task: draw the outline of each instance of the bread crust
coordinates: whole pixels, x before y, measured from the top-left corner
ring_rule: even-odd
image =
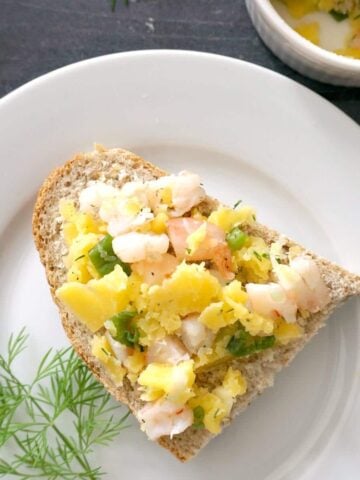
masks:
[[[152,180],[167,173],[131,152],[118,148],[108,150],[98,146],[94,152],[77,154],[73,158],[50,174],[39,190],[33,214],[33,232],[34,240],[44,267],[52,296],[59,309],[63,327],[74,348],[96,377],[117,400],[127,405],[134,414],[143,406],[138,389],[133,387],[126,379],[122,387],[116,387],[103,366],[91,353],[90,342],[92,335],[89,329],[64,308],[55,295],[55,290],[66,281],[66,269],[62,258],[67,252],[61,233],[61,220],[59,216],[58,203],[61,198],[73,199],[78,205],[78,195],[90,180],[100,180],[118,187],[131,180]],[[302,338],[287,345],[281,345],[246,358],[232,360],[230,364],[241,370],[247,380],[248,389],[246,394],[238,398],[232,410],[228,425],[235,416],[244,410],[266,388],[273,385],[275,374],[290,363],[296,355],[305,345],[324,325],[333,310],[351,296],[360,294],[360,277],[351,273],[287,239],[287,245],[292,246],[296,245],[315,260],[320,270],[321,274],[331,293],[331,302],[323,311],[310,316],[304,325],[305,334]],[[167,449],[181,461],[187,461],[198,453],[214,436],[205,429],[195,429],[191,427],[184,432],[171,438],[166,436],[159,439],[158,443]],[[198,374],[197,381],[200,385],[212,388],[221,384],[229,363],[215,366]],[[260,236],[268,243],[277,239],[281,234],[257,223],[248,229],[250,233]],[[217,202],[209,197],[202,205],[204,209],[213,209]]]

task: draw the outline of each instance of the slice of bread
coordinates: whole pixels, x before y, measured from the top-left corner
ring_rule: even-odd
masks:
[[[45,181],[38,194],[33,216],[33,231],[35,242],[45,269],[52,295],[59,308],[64,329],[74,348],[105,387],[117,400],[128,405],[132,412],[137,412],[143,405],[139,392],[126,381],[122,387],[116,387],[102,365],[91,353],[90,342],[92,335],[89,329],[68,312],[64,308],[55,296],[55,290],[66,281],[66,269],[62,258],[68,253],[61,234],[61,220],[59,216],[59,200],[63,198],[72,199],[78,204],[77,200],[80,191],[85,188],[90,180],[100,180],[118,187],[131,180],[141,180],[146,181],[163,176],[165,172],[132,153],[122,149],[107,150],[98,146],[94,152],[77,155],[63,166],[55,170]],[[240,368],[248,383],[247,393],[238,399],[232,410],[231,419],[246,408],[265,388],[273,385],[275,374],[290,363],[296,355],[324,324],[333,310],[351,296],[360,294],[360,277],[350,273],[338,266],[300,247],[304,251],[316,261],[322,276],[331,293],[331,301],[322,312],[311,315],[304,324],[305,336],[287,345],[279,345],[257,354],[232,361],[233,365]],[[175,437],[162,437],[158,443],[169,450],[181,461],[188,460],[199,452],[213,436],[207,430],[190,428]],[[197,384],[213,388],[221,384],[228,365],[221,364],[197,374]],[[257,223],[248,229],[252,233],[262,237],[268,243],[275,241],[280,235],[276,232]],[[218,203],[209,197],[201,206],[203,210],[211,211]],[[289,247],[296,245],[292,240],[288,240]]]

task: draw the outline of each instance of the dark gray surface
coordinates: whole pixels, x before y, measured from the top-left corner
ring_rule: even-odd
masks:
[[[308,86],[328,99],[360,123],[360,89],[349,89],[322,84],[306,79],[292,71],[271,54],[259,39],[250,22],[243,0],[139,0],[126,7],[118,0],[117,12],[111,13],[109,0],[0,0],[0,97],[26,82],[42,74],[64,65],[88,58],[108,53],[142,49],[163,48],[196,50],[217,53],[247,60],[284,74]]]

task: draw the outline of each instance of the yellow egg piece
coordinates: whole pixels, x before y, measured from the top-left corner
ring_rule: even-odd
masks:
[[[67,266],[72,264],[85,256],[87,256],[89,252],[101,239],[101,235],[93,233],[88,233],[86,234],[79,234],[73,241],[69,249],[68,255],[65,261]]]
[[[276,339],[280,344],[285,345],[291,341],[300,338],[305,333],[302,327],[295,323],[290,324],[285,322],[285,320],[281,320],[278,324],[274,331],[274,336],[275,334]]]
[[[150,223],[150,228],[153,233],[157,234],[166,233],[167,229],[167,222],[169,217],[168,216],[165,212],[159,212]]]
[[[200,312],[215,299],[218,297],[221,291],[221,287],[217,279],[206,270],[204,265],[192,264],[187,264],[183,262],[177,268],[170,278],[163,281],[162,286],[151,286],[148,291],[146,296],[147,310],[151,312],[161,312],[171,316],[174,314],[184,316],[194,312]]]
[[[63,220],[67,222],[72,222],[73,218],[77,211],[74,201],[65,199],[61,199],[59,203],[59,212]]]
[[[116,265],[114,271],[100,279],[92,279],[87,284],[83,284],[75,282],[65,282],[56,292],[56,296],[64,305],[71,312],[93,332],[95,332],[102,327],[105,321],[126,307],[129,300],[127,290],[127,286],[128,278],[119,265]]]
[[[250,236],[247,245],[239,250],[235,251],[233,254],[233,259],[237,267],[240,271],[241,280],[247,283],[251,282],[258,283],[264,283],[269,281],[272,268],[271,262],[269,258],[269,248],[263,239],[259,237]]]
[[[65,223],[63,226],[63,234],[66,245],[69,247],[77,236],[78,235],[78,231],[76,225],[72,223]]]
[[[334,52],[339,55],[340,55],[357,59],[360,59],[360,49],[348,47],[347,48],[339,49]]]
[[[137,374],[140,372],[145,368],[146,364],[146,357],[144,352],[140,352],[139,350],[133,350],[135,351],[124,360],[124,365],[130,373]]]
[[[153,401],[165,396],[170,401],[181,404],[184,404],[194,395],[191,388],[195,381],[194,364],[193,360],[188,360],[178,363],[177,365],[154,363],[149,364],[143,371],[138,378],[138,382],[143,388],[145,393],[140,397],[146,401]]]
[[[216,302],[218,303],[213,303],[205,308],[201,313],[199,317],[199,321],[213,331],[216,332],[225,325],[223,315],[222,316],[224,306],[224,302]]]
[[[232,359],[232,356],[226,348],[234,332],[227,332],[227,330],[231,330],[231,326],[229,329],[222,330],[216,337],[214,342],[211,347],[201,347],[197,353],[196,357],[194,358],[196,371],[203,371],[208,369],[215,365],[219,364]]]
[[[238,396],[246,393],[247,389],[247,384],[246,380],[240,371],[235,370],[231,367],[229,367],[223,381],[223,386],[229,393],[234,398]]]
[[[320,26],[318,22],[313,22],[309,23],[303,23],[298,25],[293,29],[304,38],[314,44],[319,46],[320,44]]]
[[[104,223],[99,220],[97,220],[91,215],[87,213],[79,212],[76,207],[74,201],[62,199],[59,203],[59,208],[60,214],[63,220],[63,234],[66,245],[71,246],[73,242],[79,234],[100,233],[104,231]]]
[[[111,355],[111,348],[105,336],[97,336],[97,335],[92,338],[91,344],[92,354],[103,364],[110,375],[116,386],[122,386],[124,377],[127,372],[125,368],[121,364],[121,362]]]
[[[275,324],[273,319],[261,316],[253,311],[246,319],[240,319],[240,323],[244,326],[245,330],[253,336],[265,334],[263,335],[270,335],[273,333]]]
[[[284,0],[284,2],[287,6],[290,14],[295,18],[301,18],[305,15],[309,13],[313,12],[317,10],[319,0]]]
[[[204,416],[203,420],[204,426],[207,430],[214,434],[220,433],[222,426],[222,420],[226,417],[228,413],[228,409],[226,404],[223,399],[213,393],[211,393],[205,389],[197,389],[197,395],[189,401],[188,404],[190,408],[194,409],[199,406],[204,410]]]
[[[205,325],[214,332],[218,332],[222,328],[235,323],[238,319],[234,313],[234,310],[221,301],[221,302],[212,303],[202,311],[199,317],[199,321]]]
[[[158,190],[157,195],[158,200],[163,204],[170,206],[172,205],[172,191],[170,187],[165,187]]]
[[[320,10],[329,11],[335,8],[336,7],[336,3],[338,3],[338,0],[317,0],[318,6]]]
[[[73,282],[86,283],[94,277],[89,273],[88,265],[88,261],[84,258],[80,258],[72,264],[69,268],[67,275],[67,282]]]
[[[233,280],[233,281],[223,288],[222,292],[224,300],[228,303],[233,305],[234,307],[238,305],[243,307],[247,301],[248,296],[246,292],[242,288],[241,282],[237,280]],[[240,314],[241,310],[236,314]]]
[[[190,255],[194,254],[198,249],[205,239],[207,232],[206,223],[203,223],[200,227],[187,237],[186,241],[187,247],[187,253]]]
[[[104,364],[107,364],[112,356],[112,353],[110,345],[105,336],[102,336],[96,335],[92,338],[91,343],[91,350],[93,355]]]
[[[211,213],[207,221],[216,225],[222,229],[226,232],[228,232],[235,226],[243,224],[250,224],[254,223],[256,217],[255,210],[249,206],[245,205],[237,209],[232,209],[228,207],[221,206],[216,210]]]

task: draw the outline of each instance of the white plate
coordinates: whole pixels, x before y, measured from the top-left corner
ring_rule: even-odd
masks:
[[[31,82],[0,101],[1,203],[1,267],[0,274],[1,346],[10,333],[26,323],[31,336],[31,346],[22,367],[25,376],[48,347],[66,345],[55,307],[51,302],[43,271],[31,239],[31,213],[36,190],[50,170],[80,150],[89,150],[95,141],[110,146],[123,146],[172,171],[188,168],[201,174],[210,193],[232,203],[240,198],[256,205],[261,220],[295,238],[324,255],[359,273],[360,269],[359,226],[359,170],[360,132],[358,126],[331,105],[307,89],[270,71],[239,61],[213,55],[175,51],[149,51],[112,55],[83,62],[64,68]],[[109,473],[108,479],[135,477],[139,480],[157,479],[184,479],[215,480],[219,478],[260,480],[269,479],[356,479],[360,470],[360,429],[359,386],[359,304],[353,299],[332,317],[329,324],[299,356],[292,366],[279,375],[275,384],[195,459],[186,465],[180,464],[165,451],[148,441],[136,426],[122,433],[111,447],[98,452],[99,459]]]

